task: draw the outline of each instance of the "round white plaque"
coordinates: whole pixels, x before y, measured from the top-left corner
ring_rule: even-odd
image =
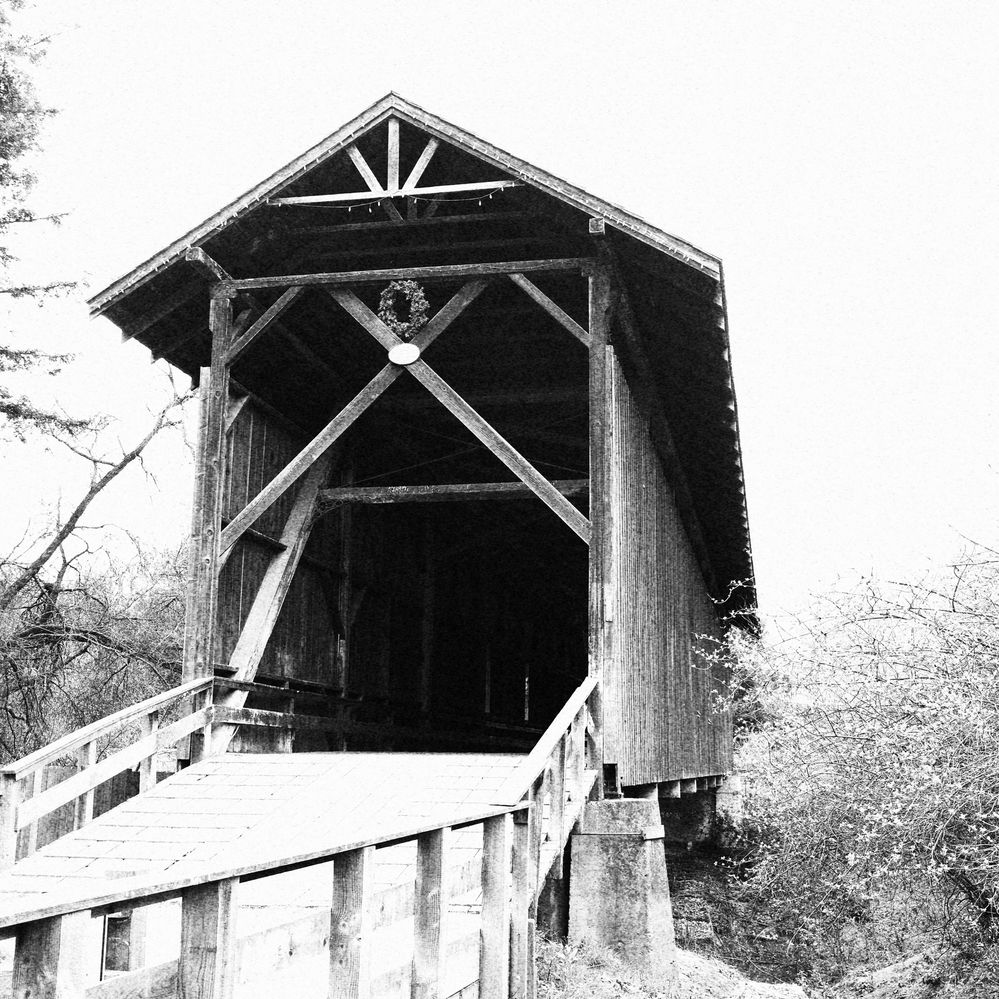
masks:
[[[401,343],[394,346],[389,350],[388,355],[389,361],[397,365],[404,366],[410,365],[420,358],[420,349],[416,344],[410,343]]]

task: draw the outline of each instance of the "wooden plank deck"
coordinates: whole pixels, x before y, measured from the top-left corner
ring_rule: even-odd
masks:
[[[293,842],[297,851],[346,844],[368,836],[383,838],[397,828],[401,834],[423,819],[450,825],[494,803],[496,793],[524,758],[516,755],[384,753],[304,753],[300,754],[225,754],[193,765],[15,865],[0,876],[0,914],[31,911],[54,893],[89,891],[99,880],[162,873],[191,873],[268,857]],[[412,876],[412,848],[391,848],[396,857],[385,856],[381,879],[386,887]],[[281,894],[284,905],[300,894],[286,881]],[[482,847],[466,836],[462,853]],[[262,881],[260,899],[250,903],[267,905]],[[306,896],[311,880],[302,872]],[[318,904],[310,896],[298,904]]]

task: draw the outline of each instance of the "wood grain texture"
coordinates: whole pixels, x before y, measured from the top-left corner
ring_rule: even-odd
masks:
[[[23,925],[17,933],[15,948],[12,984],[12,999],[84,999],[89,969],[96,966],[97,954],[90,954],[89,913],[82,912],[41,920]]]
[[[411,989],[411,999],[442,999],[445,969],[444,959],[449,899],[447,876],[451,831],[448,827],[422,835],[418,840],[418,845],[414,915],[414,956]]]
[[[508,814],[486,821],[483,826],[482,887],[479,982],[479,999],[508,999],[510,951],[510,888],[512,833],[512,818]]]
[[[333,892],[330,927],[330,999],[369,999],[371,978],[370,943],[372,920],[374,847],[366,847],[338,856],[334,864]]]
[[[236,921],[238,878],[231,878],[220,882],[188,888],[182,894],[180,957],[177,979],[177,999],[231,999],[236,981]]]

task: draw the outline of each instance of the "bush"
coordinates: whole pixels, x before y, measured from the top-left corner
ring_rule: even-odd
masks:
[[[905,585],[866,584],[853,592],[828,596],[809,620],[795,622],[795,631],[759,641],[734,640],[735,690],[749,694],[751,723],[741,731],[740,766],[747,778],[747,819],[741,835],[752,857],[743,890],[794,945],[812,952],[817,975],[835,977],[861,961],[886,961],[911,949],[944,939],[970,952],[991,955],[999,929],[999,563],[992,553],[977,553],[954,566],[944,579]]]

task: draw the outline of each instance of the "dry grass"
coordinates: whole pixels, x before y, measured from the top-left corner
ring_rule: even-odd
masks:
[[[734,969],[718,961],[678,949],[676,965],[651,970],[630,968],[612,953],[574,944],[562,944],[538,939],[538,999],[619,999],[630,996],[640,999],[805,999],[805,993],[797,986],[750,982]]]

